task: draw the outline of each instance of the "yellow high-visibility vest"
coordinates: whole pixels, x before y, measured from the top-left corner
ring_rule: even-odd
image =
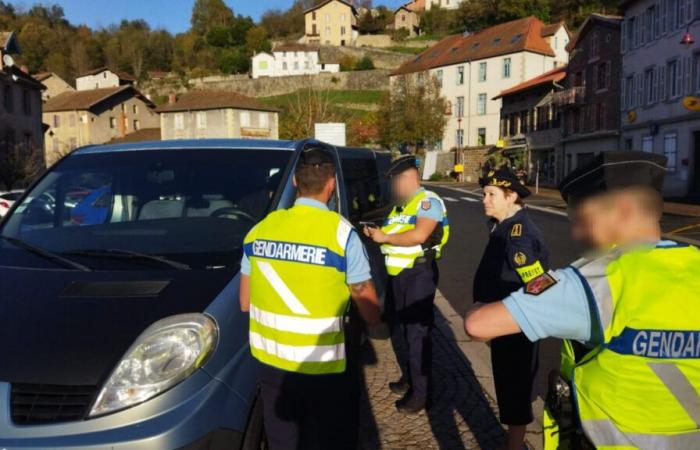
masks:
[[[603,257],[592,260],[581,260],[573,266],[590,287],[589,298],[600,321],[602,332],[602,344],[574,365],[567,357],[561,371],[572,380],[576,405],[584,432],[597,449],[614,450],[645,450],[700,449],[700,251],[695,247],[679,244],[639,247],[629,250],[615,249]],[[545,422],[551,426],[551,418],[545,417]],[[545,448],[554,448],[551,442]],[[545,439],[550,434],[545,429]]]
[[[345,342],[343,320],[349,304],[350,294],[346,281],[346,246],[353,227],[337,213],[305,205],[296,205],[290,209],[275,211],[253,228],[244,241],[244,250],[251,263],[250,282],[250,345],[253,356],[261,362],[287,371],[310,374],[341,373],[346,369]]]
[[[408,231],[415,228],[419,209],[423,200],[438,199],[443,209],[444,215],[441,223],[442,229],[442,240],[432,248],[436,253],[436,259],[440,257],[442,248],[449,239],[449,225],[447,217],[447,211],[441,198],[433,192],[421,189],[416,194],[403,208],[394,207],[381,230],[387,234],[396,234]],[[424,255],[426,250],[431,250],[420,245],[405,247],[383,244],[380,249],[385,256],[385,264],[389,275],[397,275],[405,269],[413,267],[416,259]]]

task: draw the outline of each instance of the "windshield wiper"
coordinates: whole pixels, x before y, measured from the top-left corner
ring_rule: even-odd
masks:
[[[0,236],[3,239],[15,246],[64,266],[86,272],[91,272],[92,268],[76,262],[63,257],[59,255],[29,243],[17,238],[5,236]]]
[[[112,258],[135,259],[139,259],[157,262],[177,270],[188,270],[192,269],[189,265],[171,260],[163,257],[120,249],[98,249],[94,250],[78,250],[63,253],[74,256],[81,256],[101,258]]]

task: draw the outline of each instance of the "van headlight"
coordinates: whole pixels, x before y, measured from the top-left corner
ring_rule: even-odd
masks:
[[[117,411],[143,402],[167,390],[188,377],[203,364],[215,347],[218,337],[218,329],[213,319],[203,314],[192,313],[178,315],[159,320],[146,329],[135,341],[117,365],[102,388],[90,412],[91,417]]]

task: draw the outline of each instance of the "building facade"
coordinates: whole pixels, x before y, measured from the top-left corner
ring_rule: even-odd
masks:
[[[20,48],[16,36],[13,32],[0,32],[0,153],[15,150],[41,150],[43,146],[43,129],[41,112],[42,108],[41,94],[44,86],[15,65],[11,61],[12,56],[20,53]]]
[[[51,164],[77,147],[94,144],[102,144],[116,138],[120,138],[143,128],[156,128],[160,125],[158,116],[154,111],[155,105],[132,86],[124,86],[62,93],[46,101],[43,110],[43,120],[48,126],[45,136],[45,150],[47,163]]]
[[[309,75],[315,75],[321,73],[335,73],[340,71],[340,65],[336,63],[328,63],[321,60],[319,48],[296,44],[284,45],[277,47],[270,53],[264,52],[259,53],[252,57],[251,62],[251,76],[255,79],[262,77],[275,77]]]
[[[159,108],[161,133],[162,139],[242,138],[259,139],[279,139],[278,111],[253,99],[234,92],[226,91],[208,91],[192,91],[179,97],[171,96],[168,104]]]
[[[620,148],[640,150],[666,155],[668,170],[663,193],[670,197],[700,196],[700,45],[681,45],[681,40],[687,31],[696,39],[700,39],[700,4],[697,0],[629,0],[621,2],[624,15],[621,32],[622,67],[620,120],[621,124]]]
[[[76,78],[76,90],[80,91],[87,90],[117,87],[127,85],[136,85],[136,79],[131,75],[121,72],[113,71],[106,67],[101,67],[89,71],[77,77]]]
[[[601,152],[617,150],[619,146],[619,112],[621,61],[619,50],[621,17],[593,14],[587,18],[569,45],[570,59],[567,71],[566,89],[555,95],[555,102],[562,111],[563,116],[562,131],[563,135],[561,167],[562,175],[567,174],[578,167],[586,164]]]
[[[42,100],[45,101],[64,92],[72,91],[76,90],[72,86],[56,74],[52,72],[44,72],[33,75],[33,78],[43,84],[47,88],[43,91]]]
[[[358,13],[356,8],[350,3],[343,0],[327,0],[305,11],[305,42],[309,44],[337,46],[353,46],[358,36],[357,25]]]
[[[403,65],[391,74],[391,79],[401,76],[426,77],[435,77],[441,87],[441,94],[449,103],[448,120],[442,141],[434,144],[436,149],[448,150],[458,148],[497,145],[500,135],[501,99],[496,97],[503,91],[567,63],[568,53],[565,47],[569,39],[569,34],[564,24],[556,24],[554,32],[537,18],[529,17],[494,26],[474,34],[449,36]]]
[[[562,66],[504,91],[498,96],[502,101],[500,127],[501,141],[498,145],[514,164],[516,170],[524,170],[530,183],[546,186],[556,186],[562,178],[558,170],[561,156],[561,113],[553,100],[556,93],[564,90],[563,83],[566,76],[566,66]]]
[[[410,38],[420,34],[420,11],[414,10],[414,2],[399,7],[399,8],[394,11],[394,30],[406,29]]]

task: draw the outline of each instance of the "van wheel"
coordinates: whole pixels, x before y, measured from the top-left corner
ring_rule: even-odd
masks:
[[[267,450],[268,446],[265,437],[263,419],[263,414],[262,401],[259,395],[256,398],[252,407],[241,450]]]

